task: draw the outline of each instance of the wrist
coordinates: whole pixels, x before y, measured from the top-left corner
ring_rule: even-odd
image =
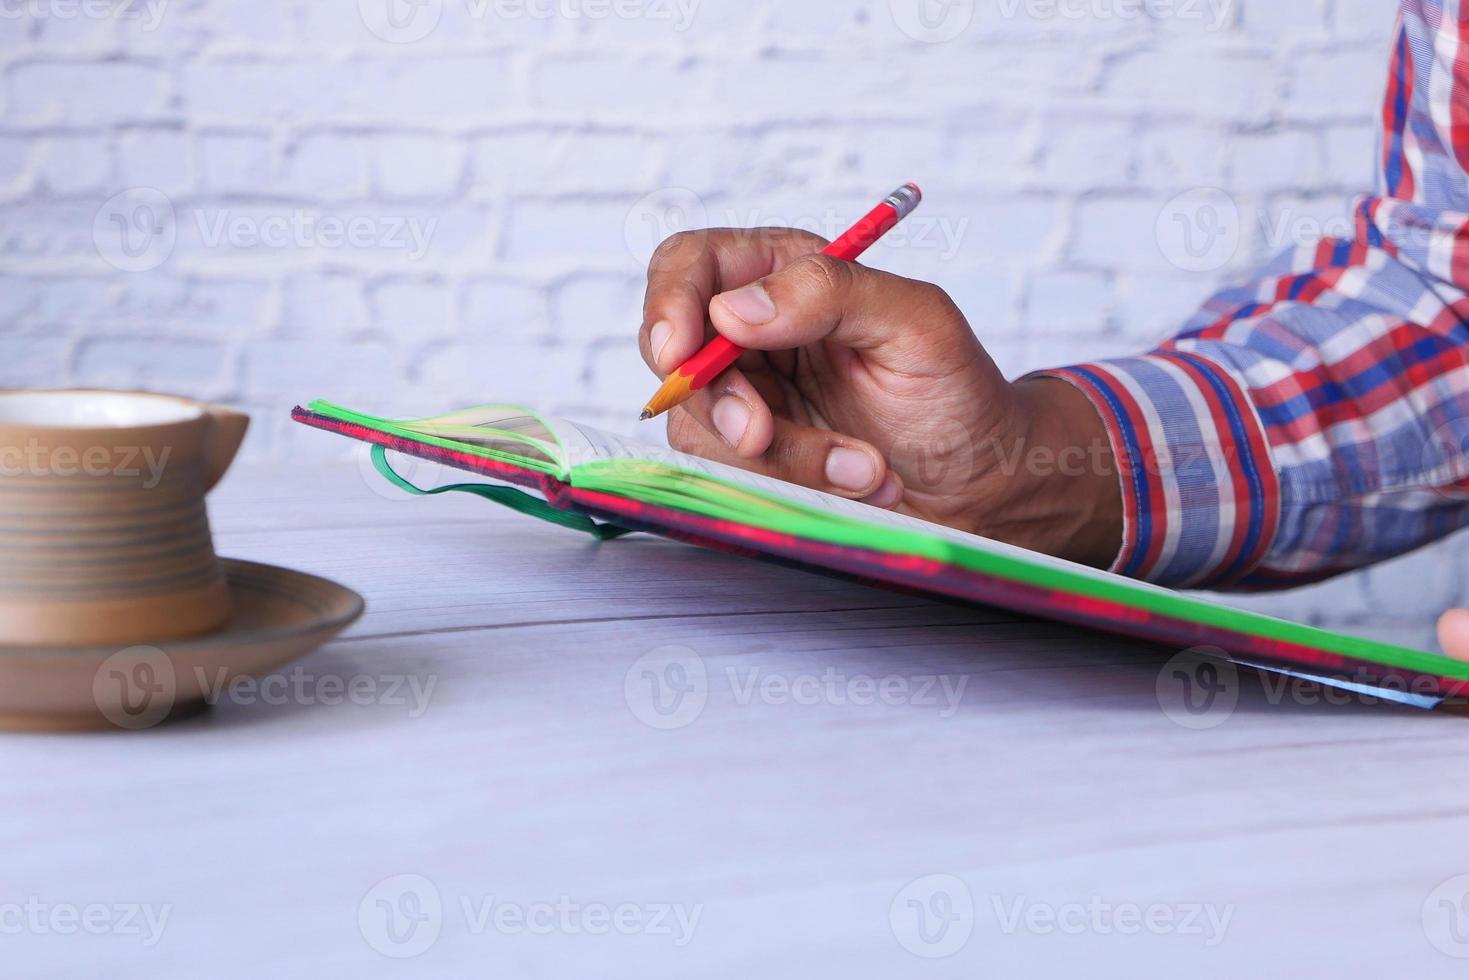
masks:
[[[1013,506],[1026,516],[1034,541],[1028,547],[1095,567],[1108,568],[1120,552],[1123,538],[1123,502],[1114,453],[1103,419],[1083,392],[1060,378],[1032,377],[1013,382],[1012,389],[1021,421],[1018,430],[1020,466],[1014,478]]]

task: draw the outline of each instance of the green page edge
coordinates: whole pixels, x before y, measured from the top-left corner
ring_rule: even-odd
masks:
[[[413,428],[411,424],[429,420],[406,419],[394,420],[363,414],[323,400],[314,400],[305,407],[313,413],[400,437],[409,441],[418,442],[515,465],[564,480],[568,476],[564,465],[551,465],[544,462],[426,433]],[[487,428],[482,431],[493,432],[510,440],[523,442],[540,449],[536,441],[508,431]],[[544,422],[539,415],[516,406],[487,406],[502,407],[524,412]]]
[[[1325,650],[1346,657],[1458,680],[1469,680],[1469,663],[1428,652],[1326,630],[1171,592],[1162,593],[1130,585],[1126,579],[1111,581],[1003,555],[985,553],[917,533],[864,523],[780,499],[734,483],[655,462],[598,461],[577,466],[569,475],[530,459],[424,434],[410,427],[416,420],[387,420],[354,412],[326,402],[316,401],[307,406],[311,411],[412,440],[530,468],[570,482],[580,488],[612,493],[713,518],[741,520],[775,531],[834,544],[924,557],[1011,581],[1102,599],[1153,613],[1202,625]],[[625,475],[634,467],[643,468],[642,479],[630,482]],[[533,415],[517,406],[504,406]]]

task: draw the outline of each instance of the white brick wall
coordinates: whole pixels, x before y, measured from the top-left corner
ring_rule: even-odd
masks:
[[[635,350],[643,261],[656,239],[691,222],[785,222],[834,231],[903,179],[921,181],[928,201],[905,235],[873,252],[871,262],[948,287],[1008,371],[1136,349],[1168,332],[1218,283],[1334,214],[1370,183],[1373,119],[1382,85],[1393,4],[1378,0],[928,0],[927,10],[948,15],[931,30],[915,17],[919,0],[422,0],[418,6],[387,0],[0,0],[0,385],[150,385],[241,403],[257,417],[250,452],[283,455],[332,452],[334,445],[285,421],[291,404],[320,395],[375,409],[424,412],[485,399],[517,399],[624,428],[650,384]],[[1385,572],[1332,585],[1282,607],[1326,621],[1418,624],[1458,588],[1425,594]],[[1230,190],[1238,249],[1190,258],[1160,234],[1171,198],[1203,186]],[[1420,578],[1459,582],[1456,559],[1440,553],[1410,560]],[[141,258],[119,252],[122,218],[136,247],[149,213],[165,232]]]

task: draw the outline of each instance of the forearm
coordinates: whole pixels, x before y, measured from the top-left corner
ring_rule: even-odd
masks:
[[[1151,354],[1051,371],[1085,393],[1105,426],[1117,460],[1123,507],[1122,549],[1112,570],[1178,587],[1267,588],[1299,584],[1385,559],[1434,540],[1469,522],[1469,498],[1455,483],[1469,430],[1469,398],[1461,397],[1469,337],[1452,310],[1412,272],[1381,251],[1330,241],[1284,256],[1259,279],[1217,295],[1182,333]],[[1257,296],[1296,297],[1261,304]]]

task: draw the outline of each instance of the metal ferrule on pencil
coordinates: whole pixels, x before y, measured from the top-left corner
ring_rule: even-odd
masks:
[[[916,184],[908,183],[899,188],[884,200],[896,210],[899,221],[907,217],[918,205],[921,201],[922,197],[920,189]]]

